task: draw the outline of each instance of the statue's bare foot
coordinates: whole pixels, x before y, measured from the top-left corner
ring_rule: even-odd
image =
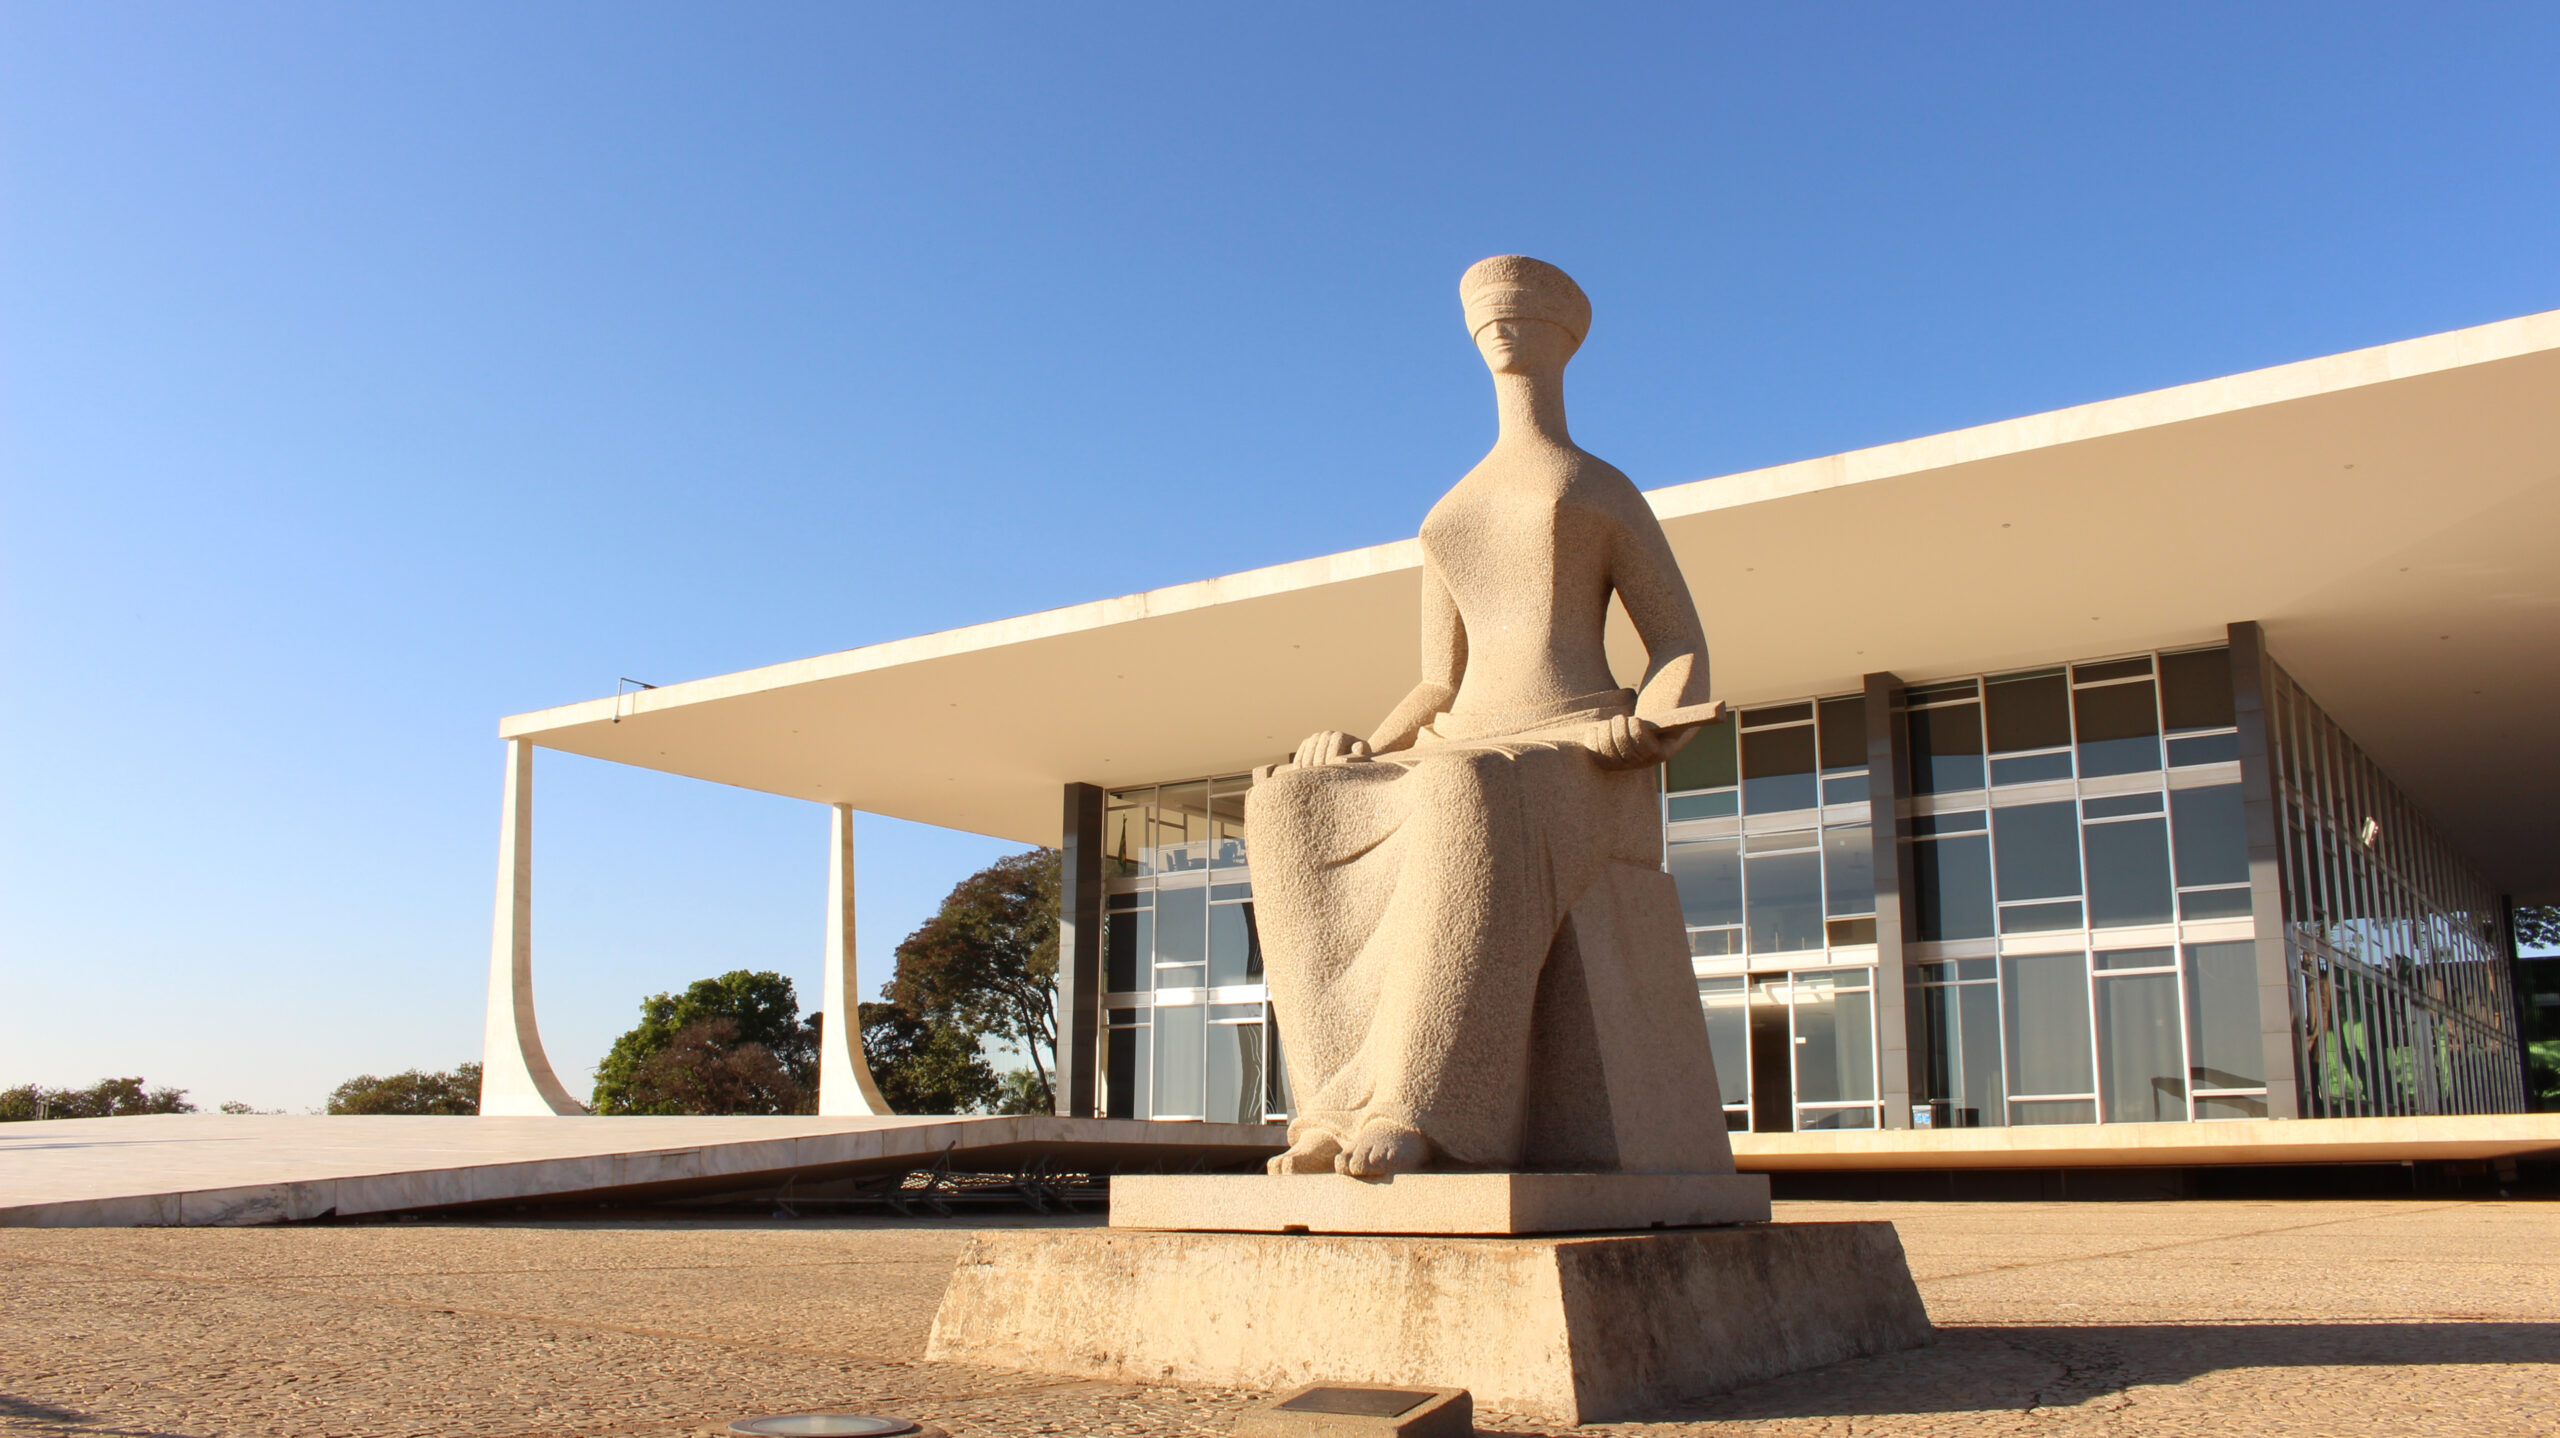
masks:
[[[1357,1178],[1372,1179],[1421,1170],[1430,1160],[1430,1142],[1417,1131],[1389,1119],[1373,1116],[1363,1123],[1352,1143],[1333,1160],[1336,1171]]]
[[[1266,1172],[1274,1176],[1296,1173],[1326,1173],[1335,1171],[1341,1147],[1331,1134],[1316,1130],[1302,1137],[1285,1152],[1267,1161]]]

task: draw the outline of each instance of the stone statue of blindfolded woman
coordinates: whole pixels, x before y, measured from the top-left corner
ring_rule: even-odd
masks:
[[[1563,270],[1520,255],[1476,263],[1459,283],[1469,330],[1494,378],[1500,428],[1493,448],[1424,519],[1419,682],[1365,740],[1331,730],[1308,737],[1289,762],[1258,773],[1246,808],[1266,969],[1298,1112],[1272,1173],[1338,1172],[1367,1180],[1432,1168],[1728,1173],[1734,1170],[1676,894],[1662,863],[1657,766],[1709,715],[1707,647],[1697,611],[1657,518],[1625,474],[1577,447],[1566,429],[1561,375],[1590,327],[1590,303]],[[1603,652],[1611,596],[1622,601],[1648,656],[1640,688],[1621,688]]]

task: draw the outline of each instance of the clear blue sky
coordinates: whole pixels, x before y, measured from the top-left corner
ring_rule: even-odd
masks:
[[[477,1056],[505,714],[999,617],[1401,537],[1490,437],[1490,402],[1453,299],[1457,272],[1483,254],[1525,250],[1571,269],[1599,311],[1572,385],[1577,437],[1652,487],[2560,306],[2560,8],[2436,6],[1155,7],[7,5],[0,19],[0,1084],[138,1073],[217,1101],[310,1107],[341,1077]],[[826,827],[811,805],[545,755],[537,788],[537,974],[546,1037],[575,1088],[644,993],[735,966],[781,968],[816,999]],[[866,820],[861,941],[878,960],[994,842]]]

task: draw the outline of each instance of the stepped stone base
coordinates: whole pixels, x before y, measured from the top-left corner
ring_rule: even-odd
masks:
[[[1643,1418],[1695,1399],[1812,1366],[1929,1343],[1932,1330],[1891,1224],[1867,1222],[1744,1226],[1572,1237],[1488,1238],[1077,1230],[994,1231],[974,1238],[956,1268],[933,1326],[927,1357],[1124,1382],[1195,1383],[1278,1390],[1313,1383],[1469,1389],[1479,1406],[1571,1423]]]
[[[1336,1174],[1266,1175],[1123,1175],[1112,1179],[1110,1221],[1113,1228],[1194,1231],[1495,1235],[1690,1227],[1767,1221],[1771,1214],[1766,1175],[1470,1172],[1425,1172],[1365,1181]]]

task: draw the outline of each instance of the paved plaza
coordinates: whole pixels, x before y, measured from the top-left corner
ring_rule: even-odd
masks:
[[[835,1407],[922,1417],[956,1434],[1222,1434],[1247,1393],[1119,1386],[922,1362],[927,1327],[955,1257],[971,1230],[1027,1218],[958,1220],[616,1220],[181,1229],[0,1230],[0,1434],[212,1435],[692,1435],[750,1414]],[[1654,1435],[1823,1434],[2560,1434],[2560,1206],[2519,1201],[2037,1204],[1779,1204],[1782,1221],[1888,1217],[1898,1225],[1941,1341],[1919,1352],[1849,1363],[1760,1386],[1661,1421],[1579,1431]],[[1552,1430],[1487,1413],[1482,1430],[1519,1435]]]

